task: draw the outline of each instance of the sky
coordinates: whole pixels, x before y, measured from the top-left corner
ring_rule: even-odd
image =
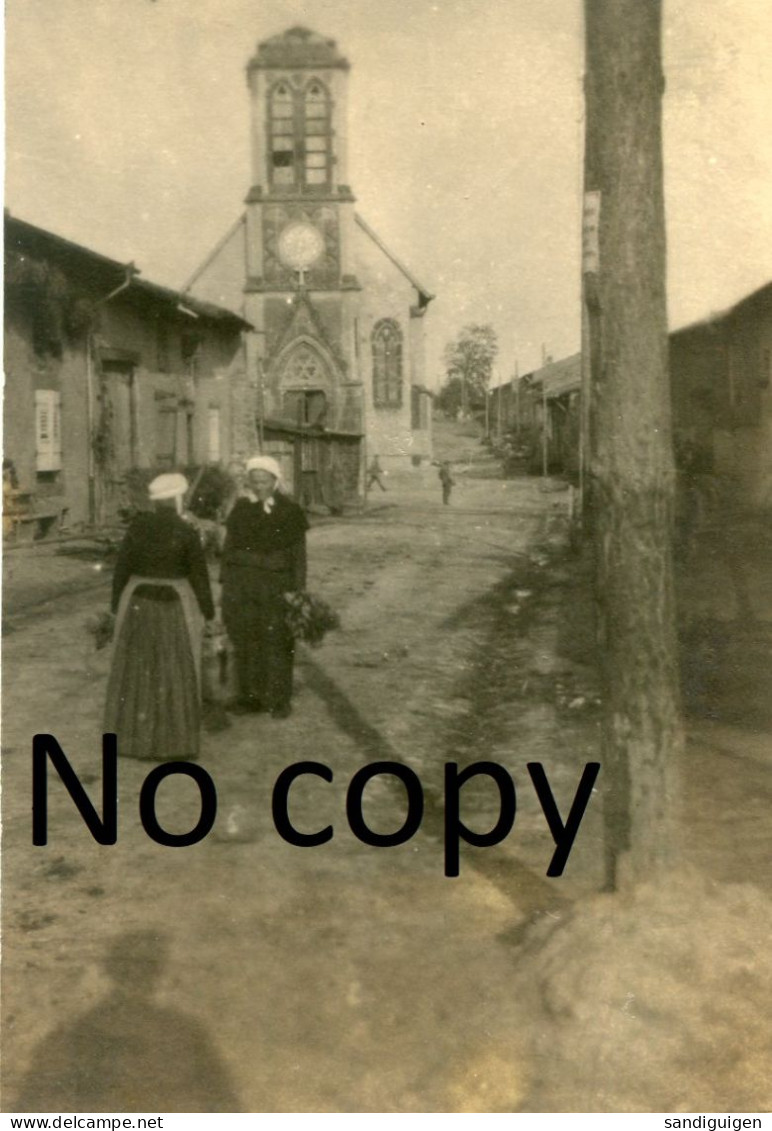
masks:
[[[501,343],[493,383],[536,368],[545,353],[557,359],[579,349],[583,34],[580,0],[6,0],[6,206],[15,215],[122,261],[135,260],[146,278],[179,288],[239,215],[251,180],[248,145],[249,107],[244,69],[258,42],[299,23],[335,40],[350,62],[350,180],[360,214],[435,297],[426,320],[429,382],[442,382],[442,349],[466,323],[491,322]],[[664,46],[667,89],[664,104],[669,314],[673,328],[721,310],[772,278],[772,98],[769,0],[664,0]]]

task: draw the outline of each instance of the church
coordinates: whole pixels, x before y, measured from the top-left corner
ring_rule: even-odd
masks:
[[[431,459],[431,395],[425,384],[424,318],[433,296],[391,252],[355,209],[356,199],[348,182],[347,108],[349,64],[332,41],[302,27],[294,27],[259,44],[246,69],[251,105],[251,180],[244,212],[193,275],[185,288],[192,296],[233,310],[254,328],[245,334],[247,371],[253,385],[257,440],[262,449],[279,458],[295,495],[306,502],[327,502],[331,493],[350,501],[362,490],[365,466],[376,455],[385,471],[407,470]]]

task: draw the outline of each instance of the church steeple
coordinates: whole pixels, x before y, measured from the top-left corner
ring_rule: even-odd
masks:
[[[348,62],[339,52],[335,42],[301,26],[296,26],[259,44],[256,53],[247,66],[247,76],[252,98],[252,195],[344,198],[348,196],[345,123]]]
[[[346,124],[349,65],[334,42],[304,27],[294,27],[259,44],[246,69],[251,99],[252,183],[247,197],[245,311],[259,334],[250,346],[263,377],[263,401],[266,415],[290,414],[294,421],[298,402],[324,402],[326,426],[335,427],[352,416],[357,300],[361,289],[353,271],[355,230],[354,198],[347,183]],[[297,322],[301,314],[308,315],[308,325]]]
[[[428,395],[424,390],[422,316],[432,296],[407,271],[354,211],[355,201],[347,180],[347,104],[349,65],[336,43],[304,27],[293,27],[260,43],[246,68],[250,98],[252,167],[244,218],[221,244],[196,278],[201,295],[217,296],[238,280],[242,297],[234,301],[254,330],[245,335],[246,365],[267,435],[269,425],[315,427],[317,440],[326,429],[325,444],[318,449],[295,443],[295,455],[313,462],[303,473],[329,468],[334,433],[345,433],[333,461],[338,470],[345,464],[356,481],[359,455],[355,436],[366,432],[371,450],[402,464],[431,452]]]

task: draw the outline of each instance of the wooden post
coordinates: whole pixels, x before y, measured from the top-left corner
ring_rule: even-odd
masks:
[[[521,440],[521,398],[520,387],[519,364],[516,360],[513,380],[515,393],[515,407],[516,433],[518,444]]]
[[[264,392],[262,359],[258,356],[256,359],[257,377],[257,421],[258,447],[261,454],[264,454]]]
[[[546,392],[546,382],[544,376],[542,379],[542,476],[545,481],[548,474],[548,404]]]
[[[661,105],[664,82],[661,67],[661,0],[585,0],[586,60],[586,140],[585,191],[600,193],[597,221],[597,256],[585,261],[584,294],[589,336],[589,479],[595,547],[600,654],[604,672],[605,701],[602,764],[608,887],[650,876],[673,864],[673,815],[677,794],[677,768],[682,747],[672,566],[672,531],[675,485],[671,435],[665,276],[665,227],[662,166]]]

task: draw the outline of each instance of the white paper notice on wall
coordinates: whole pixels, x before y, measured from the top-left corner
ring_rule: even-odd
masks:
[[[598,189],[584,193],[582,225],[582,273],[597,273],[599,269],[599,225],[601,201],[601,193]]]

